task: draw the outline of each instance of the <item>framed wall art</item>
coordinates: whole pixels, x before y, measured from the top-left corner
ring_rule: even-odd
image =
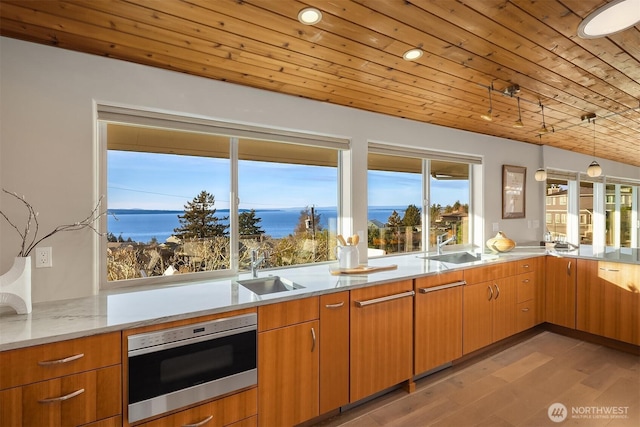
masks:
[[[503,165],[502,186],[502,200],[503,204],[502,215],[502,219],[519,218],[525,218],[525,202],[526,188],[525,184],[526,176],[526,167]]]

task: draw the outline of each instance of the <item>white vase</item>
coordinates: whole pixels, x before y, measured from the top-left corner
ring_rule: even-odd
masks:
[[[16,257],[12,266],[8,272],[0,276],[0,306],[7,305],[13,308],[19,314],[27,314],[32,311],[31,294],[31,257]]]

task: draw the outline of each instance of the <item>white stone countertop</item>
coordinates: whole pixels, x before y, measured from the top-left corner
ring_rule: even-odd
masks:
[[[546,255],[546,249],[531,248],[517,248],[511,252],[484,260],[459,265],[429,260],[418,254],[391,256],[369,260],[368,266],[382,266],[397,265],[397,269],[360,275],[330,275],[330,269],[338,267],[335,262],[316,265],[259,271],[259,277],[277,274],[305,287],[301,289],[260,296],[237,284],[235,280],[251,278],[249,273],[223,279],[190,282],[172,285],[160,285],[153,287],[135,287],[102,291],[97,295],[84,298],[38,303],[34,304],[31,314],[21,315],[6,313],[0,314],[0,351],[8,350],[103,333],[246,308],[272,303],[413,278],[494,263]],[[577,256],[568,252],[567,256]]]

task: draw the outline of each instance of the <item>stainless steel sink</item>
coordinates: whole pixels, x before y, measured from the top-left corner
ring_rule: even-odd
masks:
[[[303,289],[305,287],[285,278],[278,276],[267,276],[267,277],[243,280],[238,280],[237,283],[251,291],[259,295],[262,295],[299,289]]]
[[[455,252],[453,253],[447,253],[439,255],[421,255],[418,257],[433,261],[438,261],[443,263],[458,264],[463,264],[470,263],[482,260],[487,260],[496,259],[499,257],[496,255],[467,252]]]
[[[460,252],[458,253],[453,253],[431,256],[428,259],[436,261],[446,262],[449,263],[460,264],[478,261],[482,259],[482,254],[474,254],[467,252]]]

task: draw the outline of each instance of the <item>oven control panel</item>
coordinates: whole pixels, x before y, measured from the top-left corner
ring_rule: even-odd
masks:
[[[204,336],[218,335],[225,335],[238,329],[257,328],[257,314],[251,313],[249,314],[219,319],[207,322],[200,323],[158,331],[134,335],[128,337],[128,350],[129,352],[146,348],[178,342]]]

